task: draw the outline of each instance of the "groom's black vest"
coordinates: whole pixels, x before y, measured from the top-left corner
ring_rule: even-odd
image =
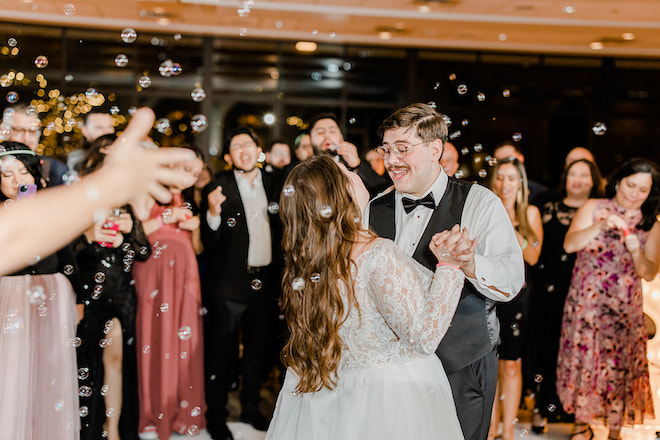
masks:
[[[492,351],[494,347],[490,340],[487,322],[488,306],[484,297],[470,283],[465,281],[460,301],[450,326],[436,351],[448,375],[455,372],[480,359]],[[414,259],[434,272],[437,260],[429,248],[430,240],[435,233],[450,229],[456,224],[460,224],[465,201],[472,184],[449,177],[447,188],[441,201],[437,205],[413,255]],[[369,216],[371,228],[380,236],[394,240],[396,234],[395,227],[395,190],[371,201]]]

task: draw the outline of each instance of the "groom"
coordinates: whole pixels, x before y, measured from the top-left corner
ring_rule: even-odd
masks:
[[[524,284],[524,268],[522,256],[509,216],[498,197],[484,187],[448,177],[439,163],[447,137],[447,127],[441,115],[427,104],[412,104],[397,111],[386,119],[377,131],[383,142],[377,149],[395,186],[372,200],[366,210],[370,225],[378,235],[392,239],[401,249],[430,270],[435,270],[435,260],[429,249],[429,241],[434,234],[458,224],[468,230],[470,237],[477,240],[477,248],[461,266],[467,278],[452,323],[436,352],[443,364],[450,382],[459,420],[466,440],[484,440],[487,436],[497,381],[497,358],[495,349],[499,336],[499,327],[494,308],[496,303],[512,300]]]

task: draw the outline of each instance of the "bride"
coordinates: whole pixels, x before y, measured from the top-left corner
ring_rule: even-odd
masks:
[[[321,440],[442,438],[463,439],[448,381],[442,365],[434,352],[449,326],[459,299],[464,280],[458,257],[474,252],[475,244],[456,228],[435,235],[429,247],[439,262],[434,275],[400,250],[392,241],[379,238],[361,225],[361,212],[369,197],[359,177],[337,164],[327,155],[320,155],[303,162],[292,170],[285,184],[280,203],[280,212],[285,228],[283,243],[286,264],[283,281],[284,310],[291,335],[282,353],[287,373],[266,438],[276,440]]]

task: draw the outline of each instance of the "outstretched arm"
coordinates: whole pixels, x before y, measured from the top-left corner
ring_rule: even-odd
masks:
[[[149,150],[141,147],[140,143],[150,131],[154,120],[154,114],[149,108],[142,108],[134,115],[129,125],[120,138],[113,144],[114,152],[106,158],[104,166],[78,183],[68,186],[61,186],[40,191],[33,200],[14,204],[11,208],[0,209],[0,275],[9,273],[32,263],[41,256],[49,255],[70,242],[93,223],[96,212],[102,213],[103,219],[107,210],[124,204],[132,197],[146,191],[165,203],[172,197],[164,185],[189,184],[192,177],[187,173],[167,166],[175,163],[194,159],[194,153],[188,150],[176,149]]]

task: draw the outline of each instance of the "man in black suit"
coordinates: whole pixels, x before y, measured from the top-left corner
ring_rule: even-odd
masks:
[[[267,348],[270,323],[281,277],[281,266],[278,262],[280,233],[277,204],[281,188],[271,175],[257,167],[257,160],[261,152],[256,134],[248,128],[239,128],[231,133],[225,144],[225,160],[233,166],[232,170],[220,173],[204,190],[201,231],[203,244],[209,256],[208,267],[203,286],[204,301],[207,308],[205,353],[207,413],[208,431],[214,440],[231,440],[232,435],[226,424],[228,392],[238,370],[242,376],[240,398],[242,410],[241,420],[262,431],[268,428],[268,419],[259,411],[260,389],[268,363]],[[242,359],[239,361],[239,330],[243,347]]]
[[[450,327],[436,351],[447,373],[457,410],[457,414],[466,440],[484,440],[487,435],[497,380],[497,359],[495,351],[499,332],[494,306],[497,301],[509,301],[516,296],[525,281],[522,254],[506,210],[497,196],[482,186],[447,177],[440,163],[447,137],[447,127],[441,115],[426,104],[413,104],[399,110],[385,120],[379,129],[382,145],[377,148],[394,183],[394,190],[386,192],[371,201],[365,213],[370,225],[378,235],[392,239],[405,252],[430,270],[434,270],[436,261],[429,249],[430,237],[459,223],[477,243],[476,250],[460,260],[467,280]]]

